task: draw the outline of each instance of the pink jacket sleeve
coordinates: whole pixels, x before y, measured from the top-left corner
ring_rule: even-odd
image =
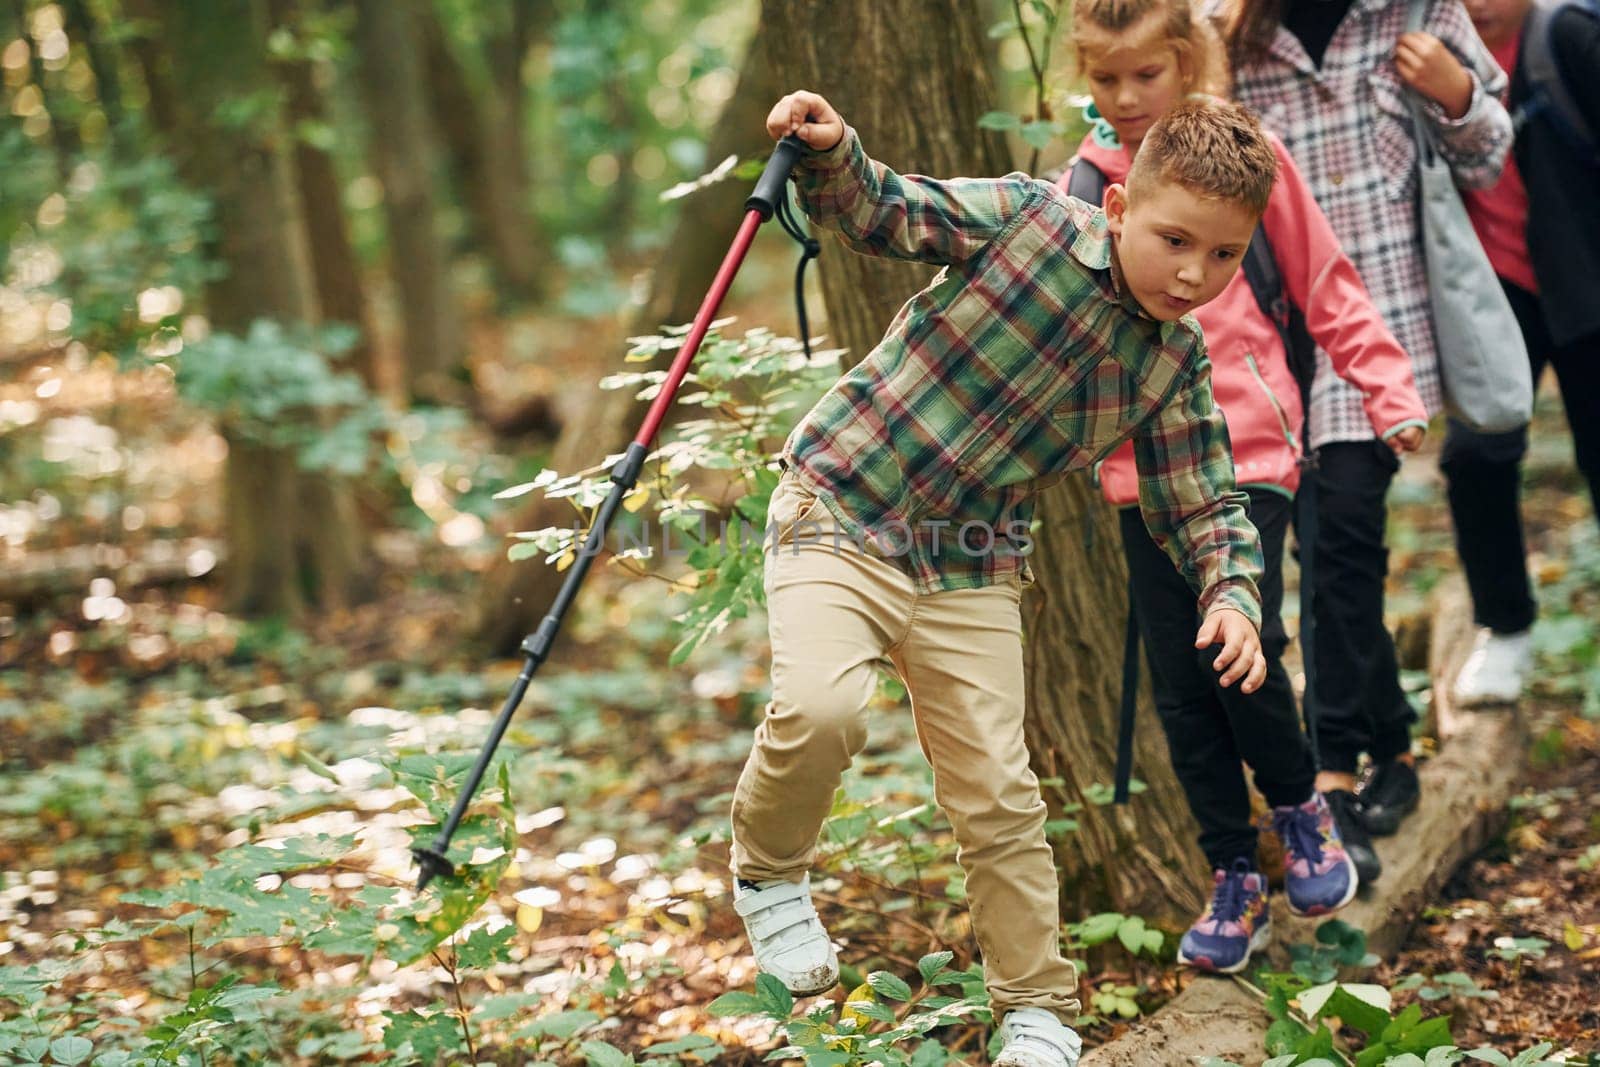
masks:
[[[1410,359],[1381,318],[1353,264],[1342,250],[1334,233],[1286,147],[1276,136],[1271,137],[1280,167],[1263,221],[1290,299],[1302,310],[1311,336],[1329,356],[1335,373],[1361,390],[1366,413],[1376,435],[1385,438],[1411,424],[1426,426],[1428,414],[1415,386]]]

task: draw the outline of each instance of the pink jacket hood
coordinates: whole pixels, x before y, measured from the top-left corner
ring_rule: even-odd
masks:
[[[1383,321],[1283,143],[1271,137],[1280,167],[1263,221],[1289,299],[1304,312],[1309,331],[1319,346],[1318,360],[1331,359],[1335,372],[1362,391],[1364,408],[1376,436],[1385,437],[1411,424],[1426,425],[1427,415],[1413,378],[1410,360]],[[1293,493],[1298,485],[1304,412],[1277,328],[1259,308],[1242,268],[1218,297],[1193,313],[1201,325],[1212,366],[1213,396],[1227,419],[1238,485]],[[1113,453],[1100,467],[1100,483],[1107,500],[1121,507],[1138,501],[1138,478],[1130,442]],[[1100,168],[1109,183],[1125,181],[1131,160],[1125,147],[1107,148],[1089,136],[1080,147],[1080,157]],[[1071,170],[1060,177],[1057,187],[1066,190]]]

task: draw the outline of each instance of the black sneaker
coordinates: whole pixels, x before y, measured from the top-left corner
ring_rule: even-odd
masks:
[[[1387,836],[1396,833],[1404,817],[1418,806],[1420,795],[1419,778],[1413,765],[1395,759],[1376,767],[1359,789],[1356,800],[1360,817],[1370,834],[1377,836]]]
[[[1357,799],[1351,792],[1344,790],[1332,790],[1324,793],[1328,806],[1332,811],[1346,852],[1356,867],[1360,884],[1373,883],[1381,874],[1382,866],[1373,846],[1367,829],[1357,813]]]

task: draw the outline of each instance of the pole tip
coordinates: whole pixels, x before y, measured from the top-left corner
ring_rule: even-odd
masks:
[[[418,863],[420,870],[417,889],[420,894],[434,878],[451,874],[454,870],[453,866],[441,850],[434,847],[417,846],[411,850]]]

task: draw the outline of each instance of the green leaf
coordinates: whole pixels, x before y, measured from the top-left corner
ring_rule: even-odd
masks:
[[[634,1067],[635,1059],[605,1041],[591,1040],[582,1043],[579,1047],[579,1054],[583,1056],[589,1067]]]
[[[1301,1010],[1309,1017],[1314,1018],[1320,1015],[1323,1007],[1338,987],[1338,982],[1329,981],[1314,986],[1303,991],[1297,997]]]
[[[934,984],[934,978],[954,959],[954,953],[946,950],[926,955],[921,958],[918,963],[918,969],[925,984]]]
[[[1021,129],[1021,120],[1013,113],[996,110],[985,113],[978,121],[978,128],[1001,131],[1014,131]]]
[[[485,927],[480,927],[472,932],[468,939],[456,948],[460,966],[476,969],[488,968],[496,963],[508,962],[511,943],[517,932],[515,924],[509,924],[492,933]]]
[[[1023,125],[1020,131],[1022,139],[1031,147],[1041,150],[1048,147],[1056,138],[1058,134],[1054,123],[1049,121],[1033,121]]]
[[[1297,1055],[1296,1051],[1302,1041],[1308,1037],[1304,1028],[1296,1021],[1289,1019],[1280,1019],[1270,1025],[1265,1036],[1266,1051],[1273,1056],[1288,1055]]]
[[[1078,937],[1089,947],[1105,942],[1117,934],[1125,918],[1121,913],[1100,913],[1092,916],[1076,925],[1075,930]]]
[[[51,1058],[59,1064],[74,1065],[82,1063],[92,1053],[93,1047],[92,1042],[80,1036],[65,1036],[51,1042],[49,1048]]]
[[[867,980],[870,987],[881,996],[893,1000],[903,1002],[910,1000],[912,992],[908,984],[897,976],[885,971],[875,971],[870,974]]]
[[[1335,1016],[1348,1025],[1360,1030],[1369,1037],[1380,1035],[1391,1022],[1389,1011],[1391,1000],[1388,990],[1381,986],[1366,984],[1342,984],[1337,987],[1319,1012],[1313,1013],[1319,1017]]]
[[[773,975],[762,973],[757,976],[757,996],[762,1006],[761,1010],[779,1020],[787,1020],[792,1013],[794,998],[782,981]]]
[[[691,1033],[681,1038],[650,1046],[642,1051],[651,1056],[684,1055],[692,1056],[704,1062],[709,1062],[726,1050],[719,1042],[703,1034]]]
[[[1469,1050],[1465,1053],[1467,1057],[1492,1064],[1496,1067],[1510,1067],[1510,1060],[1498,1051],[1490,1047],[1484,1047],[1479,1049]]]
[[[1142,917],[1132,916],[1124,920],[1119,926],[1117,932],[1118,939],[1130,954],[1137,954],[1144,941],[1145,929],[1145,923]]]
[[[518,1038],[535,1039],[549,1037],[561,1041],[567,1041],[575,1034],[599,1021],[599,1015],[590,1011],[574,1010],[553,1013],[534,1020],[516,1032]]]
[[[765,1002],[755,994],[743,991],[732,991],[715,998],[707,1007],[707,1013],[716,1016],[740,1016],[760,1014],[766,1011]]]

